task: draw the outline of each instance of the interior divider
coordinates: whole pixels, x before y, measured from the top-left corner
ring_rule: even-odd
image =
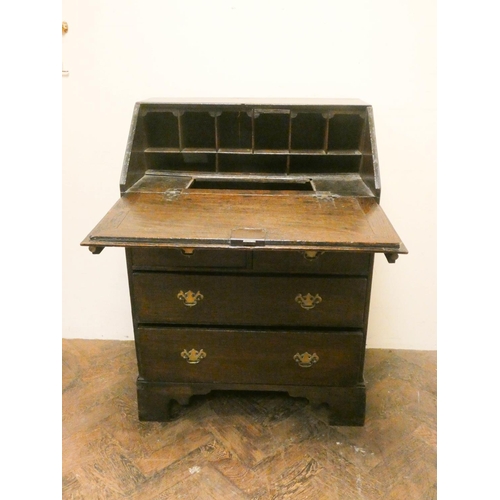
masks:
[[[182,130],[181,119],[182,111],[177,111],[177,125],[179,128],[179,151],[182,151],[183,146],[182,137]]]
[[[251,114],[252,133],[252,148],[251,146],[252,155],[255,151],[255,111],[256,110],[252,109]]]
[[[214,117],[215,133],[215,148],[217,152],[219,149],[220,140],[219,119],[221,113],[220,112],[218,113],[213,113]]]
[[[322,115],[326,122],[325,129],[324,141],[323,148],[325,152],[328,151],[329,130],[330,117],[330,113],[323,113]]]
[[[252,138],[253,134],[253,126],[251,113],[239,110],[227,110],[219,113],[219,117],[217,123],[217,131],[219,139],[217,145],[217,150],[230,151],[239,151],[252,152],[252,148],[253,142]]]
[[[214,112],[215,130],[215,151],[216,149],[215,158],[215,172],[218,173],[219,171],[219,153],[218,153],[220,145],[220,140],[219,119],[221,114],[220,112],[216,112],[215,114]]]
[[[182,151],[184,148],[184,137],[182,123],[182,115],[185,113],[182,110],[178,112],[178,116],[179,136],[179,142],[180,150]]]

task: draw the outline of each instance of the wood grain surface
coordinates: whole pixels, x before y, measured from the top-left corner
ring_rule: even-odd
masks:
[[[124,246],[166,246],[185,245],[230,247],[232,231],[240,229],[259,229],[265,233],[265,246],[295,249],[309,247],[322,247],[334,249],[351,249],[380,252],[407,252],[403,244],[376,200],[372,198],[361,199],[349,197],[323,199],[315,194],[297,194],[281,196],[275,192],[268,195],[204,190],[198,190],[194,193],[187,190],[170,200],[162,193],[141,193],[135,192],[124,194],[108,213],[83,241],[81,245]]]

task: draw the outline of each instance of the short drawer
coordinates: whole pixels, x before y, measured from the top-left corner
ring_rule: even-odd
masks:
[[[364,326],[367,279],[346,277],[279,277],[245,275],[217,275],[133,272],[132,283],[132,295],[136,318],[141,323],[168,323],[196,325],[213,325],[312,326],[350,328],[360,328]]]
[[[253,270],[257,272],[320,274],[355,275],[367,276],[370,271],[371,259],[371,255],[366,253],[342,252],[287,251],[285,252],[263,251],[255,251],[253,255]]]
[[[137,269],[165,270],[172,269],[221,268],[229,268],[244,269],[247,265],[247,258],[248,252],[232,250],[219,250],[188,248],[158,249],[160,248],[134,248],[130,250],[132,268]]]
[[[149,381],[157,381],[187,383],[191,382],[302,385],[348,386],[359,383],[364,345],[362,332],[248,331],[186,328],[138,327],[136,341],[140,376]]]

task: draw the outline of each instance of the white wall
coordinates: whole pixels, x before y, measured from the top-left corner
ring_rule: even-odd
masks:
[[[124,250],[107,248],[98,257],[78,245],[118,198],[120,173],[134,102],[149,97],[356,97],[373,104],[382,181],[382,206],[411,253],[390,265],[382,255],[376,257],[368,340],[368,347],[415,349],[436,349],[436,8],[434,0],[343,0],[295,2],[291,1],[242,1],[88,0],[63,0],[63,19],[69,23],[69,32],[62,38],[63,65],[71,73],[62,80],[63,114],[63,338],[133,339]]]

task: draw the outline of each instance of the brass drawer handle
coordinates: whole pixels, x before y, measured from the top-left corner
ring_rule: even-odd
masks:
[[[322,298],[317,293],[314,297],[312,294],[308,293],[308,294],[304,296],[300,294],[296,296],[295,300],[302,308],[307,309],[307,310],[312,309],[318,304],[322,302]]]
[[[293,359],[298,363],[300,367],[308,368],[319,361],[319,357],[316,353],[310,354],[306,352],[302,354],[296,353]]]
[[[202,350],[198,351],[192,348],[189,352],[185,349],[181,352],[181,356],[190,364],[197,364],[208,355]]]
[[[178,299],[183,301],[185,306],[190,307],[196,306],[198,302],[204,298],[204,297],[199,291],[195,293],[190,290],[186,292],[181,291],[176,295]]]
[[[191,257],[194,253],[195,249],[193,248],[189,248],[185,247],[187,248],[182,248],[180,249],[182,254],[183,255],[187,257]]]
[[[324,253],[323,251],[305,251],[304,250],[303,255],[306,260],[314,260]]]

